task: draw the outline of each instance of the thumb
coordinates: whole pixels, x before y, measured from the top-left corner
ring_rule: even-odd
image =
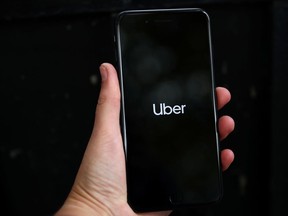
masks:
[[[102,80],[100,93],[99,95],[94,126],[94,132],[103,134],[107,134],[109,131],[109,134],[115,134],[115,132],[119,132],[120,126],[119,127],[120,104],[120,92],[119,83],[116,70],[111,64],[107,63],[103,63],[100,67],[100,72]]]
[[[125,173],[124,158],[124,154],[121,134],[120,125],[120,88],[116,70],[110,63],[103,63],[100,67],[100,72],[102,80],[100,92],[96,109],[95,120],[91,136],[86,149],[84,158],[81,167],[85,167],[86,171],[89,170],[92,172],[85,172],[93,175],[106,175],[100,167],[106,167],[106,171],[122,175],[122,172]],[[121,161],[121,163],[117,162],[119,166],[115,166],[115,161]],[[113,172],[110,168],[114,168]],[[80,170],[82,174],[82,169],[80,169]]]
[[[100,209],[109,212],[114,211],[114,206],[120,202],[125,203],[127,199],[126,188],[125,160],[121,135],[119,118],[120,112],[120,89],[116,70],[111,64],[103,63],[100,67],[100,71],[102,80],[100,93],[96,110],[95,120],[92,134],[89,141],[81,164],[68,202],[80,209],[84,202],[84,207],[91,206],[96,213]]]

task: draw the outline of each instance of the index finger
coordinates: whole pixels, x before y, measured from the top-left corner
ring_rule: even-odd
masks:
[[[227,89],[223,87],[218,87],[216,88],[217,100],[217,108],[220,109],[228,103],[231,99],[231,95],[228,89]]]

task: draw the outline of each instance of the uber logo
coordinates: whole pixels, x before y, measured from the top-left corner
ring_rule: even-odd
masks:
[[[155,104],[153,104],[153,111],[154,115],[158,115],[156,116],[163,115],[169,115],[173,113],[176,114],[184,114],[185,109],[186,105],[176,105],[172,107],[167,105],[166,107],[165,103],[160,103],[158,111]]]

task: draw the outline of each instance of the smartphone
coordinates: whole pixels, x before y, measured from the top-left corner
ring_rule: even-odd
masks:
[[[219,154],[219,145],[217,129],[217,114],[212,59],[209,17],[202,9],[160,9],[158,10],[142,10],[124,11],[118,15],[116,27],[116,36],[120,79],[122,98],[122,129],[126,159],[128,202],[134,211],[140,212],[168,210],[186,206],[194,206],[212,203],[220,200],[222,196],[221,164]]]

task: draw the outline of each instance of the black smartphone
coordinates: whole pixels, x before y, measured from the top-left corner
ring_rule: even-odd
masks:
[[[126,161],[128,202],[134,211],[141,212],[175,209],[179,207],[201,205],[215,202],[221,199],[222,193],[221,164],[219,154],[216,101],[213,73],[209,19],[207,13],[200,9],[162,9],[156,10],[124,11],[118,15],[116,31],[120,81],[122,94],[122,128]]]

